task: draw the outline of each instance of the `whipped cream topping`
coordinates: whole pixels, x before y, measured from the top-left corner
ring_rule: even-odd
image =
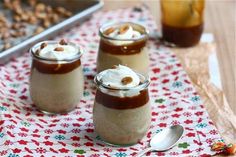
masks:
[[[114,29],[114,31],[107,35],[110,37],[118,39],[131,39],[136,38],[141,36],[141,33],[133,29],[133,27],[129,25],[124,25],[126,26],[121,26]],[[123,29],[122,31],[122,27],[124,27]]]
[[[122,65],[117,65],[119,66],[114,66],[116,67],[112,69],[108,69],[104,71],[99,74],[100,77],[97,79],[104,85],[113,88],[120,88],[118,89],[134,87],[139,85],[140,81],[140,79],[138,75],[131,69],[127,67]]]
[[[79,53],[79,48],[77,46],[69,44],[64,45],[64,44],[62,45],[58,43],[47,43],[46,41],[47,45],[40,49],[38,55],[45,58],[52,59],[60,60],[72,58],[74,56]]]
[[[109,42],[115,43],[113,44],[119,45],[132,43],[135,41],[129,41],[128,40],[138,38],[142,35],[139,31],[134,30],[132,26],[127,24],[123,25],[120,25],[122,26],[108,28],[104,33],[108,36],[112,38],[116,39],[118,40],[112,40]],[[127,41],[120,41],[122,40],[127,40]]]

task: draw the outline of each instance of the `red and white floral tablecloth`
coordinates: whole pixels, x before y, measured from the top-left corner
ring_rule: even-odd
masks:
[[[104,23],[114,21],[130,21],[139,23],[147,27],[152,35],[158,31],[154,21],[146,7],[136,8],[131,8],[123,9],[112,11],[106,11],[98,12],[88,21],[74,28],[70,31],[60,35],[56,39],[64,38],[77,43],[81,45],[86,51],[83,55],[82,62],[84,68],[85,80],[85,87],[84,96],[80,103],[75,110],[67,114],[59,115],[45,115],[37,110],[30,99],[28,90],[31,59],[29,53],[25,53],[24,55],[9,62],[8,64],[0,66],[0,156],[18,157],[53,156],[59,156],[102,157],[106,156],[123,157],[127,157],[135,155],[141,150],[148,146],[151,137],[166,127],[176,124],[180,124],[184,126],[185,130],[184,135],[180,142],[171,150],[164,152],[154,152],[145,154],[148,156],[205,156],[215,154],[210,150],[210,146],[214,140],[221,138],[206,111],[200,97],[196,92],[176,56],[166,48],[158,43],[154,38],[150,38],[148,44],[150,60],[150,72],[151,84],[149,89],[152,108],[152,121],[150,129],[144,138],[136,145],[129,147],[115,147],[109,146],[101,142],[94,130],[92,119],[92,110],[95,91],[95,87],[93,83],[93,78],[95,74],[97,52],[99,43],[98,28]]]

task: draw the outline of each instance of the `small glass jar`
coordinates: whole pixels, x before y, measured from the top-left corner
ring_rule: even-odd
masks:
[[[97,78],[101,77],[97,74],[94,80],[97,87],[93,111],[93,121],[95,128],[96,132],[104,142],[113,145],[123,146],[127,146],[132,145],[137,143],[144,137],[148,130],[150,126],[151,120],[151,107],[149,102],[149,98],[148,87],[150,83],[150,79],[140,74],[136,74],[140,77],[141,82],[138,86],[127,88],[114,88],[105,85]]]
[[[119,65],[119,64],[128,66],[129,67],[142,74],[147,74],[148,72],[149,63],[148,48],[147,50],[146,45],[148,38],[148,32],[145,27],[142,26],[138,24],[129,22],[124,22],[120,23],[106,24],[100,28],[99,33],[101,38],[100,41],[99,50],[97,60],[97,71],[100,72],[107,69],[111,68],[114,65]],[[110,28],[120,27],[124,25],[128,25],[130,26],[134,29],[132,30],[138,31],[141,35],[141,36],[130,39],[118,39],[114,37],[110,37],[104,33]]]
[[[162,0],[160,1],[161,7],[162,29],[163,39],[168,42],[177,46],[182,47],[188,47],[196,45],[200,40],[203,30],[203,24],[205,1],[203,0]]]
[[[30,80],[30,91],[31,99],[38,109],[45,113],[66,113],[74,109],[80,101],[83,94],[84,84],[84,80],[81,62],[80,60],[81,56],[81,50],[78,46],[73,43],[67,43],[79,50],[77,54],[69,58],[61,60],[45,58],[46,57],[39,56],[38,51],[43,43],[47,43],[48,45],[57,43],[57,41],[45,41],[37,44],[32,47],[30,51],[32,56],[32,60]]]

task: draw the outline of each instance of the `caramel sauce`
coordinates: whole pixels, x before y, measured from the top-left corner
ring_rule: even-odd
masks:
[[[105,106],[109,108],[117,109],[121,110],[126,109],[131,109],[143,106],[144,105],[149,101],[149,96],[148,91],[149,90],[145,89],[141,91],[140,90],[140,94],[135,96],[129,97],[119,97],[107,94],[104,93],[99,90],[97,90],[95,100],[96,102]]]
[[[124,45],[115,45],[110,42],[105,40],[106,39],[101,39],[100,41],[100,45],[99,49],[100,49],[105,53],[115,54],[122,55],[130,55],[138,53],[140,53],[143,48],[144,48],[146,44],[146,40],[134,41],[135,42],[130,44]]]
[[[177,45],[177,46],[184,47],[188,47],[196,45],[199,41],[201,37],[201,35],[203,31],[203,24],[197,25],[198,26],[186,27],[181,27],[181,28],[165,25],[167,24],[162,23],[162,27],[163,39],[169,42],[171,42]]]
[[[69,63],[59,64],[58,63],[50,64],[40,61],[36,60],[38,59],[33,59],[32,64],[32,68],[36,68],[39,72],[47,74],[62,74],[67,73],[73,70],[81,65],[81,63],[80,59],[74,61]]]

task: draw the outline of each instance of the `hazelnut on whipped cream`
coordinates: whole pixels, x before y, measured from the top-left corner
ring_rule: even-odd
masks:
[[[104,85],[109,87],[122,89],[123,88],[135,87],[135,86],[139,85],[140,81],[139,76],[131,69],[125,66],[122,65],[118,65],[114,68],[105,70],[106,71],[101,72],[98,76],[98,80],[102,82],[103,84]],[[128,83],[123,83],[124,78],[126,78],[128,77],[132,80]]]
[[[104,32],[105,35],[111,38],[118,39],[116,40],[110,40],[110,42],[116,45],[129,44],[135,42],[130,40],[133,39],[135,39],[141,37],[142,34],[138,31],[133,28],[130,24],[122,24],[124,25],[120,25],[113,27],[109,28],[106,30]]]
[[[108,28],[109,29],[105,30],[104,34],[105,34],[110,37],[118,39],[130,39],[137,38],[141,36],[141,33],[138,31],[134,30],[134,29],[131,25],[127,24],[125,24],[120,26]]]
[[[51,59],[59,60],[63,60],[71,58],[76,55],[76,54],[81,53],[81,49],[77,46],[76,45],[71,43],[69,44],[65,43],[64,39],[59,42],[55,43],[47,44],[47,41],[43,42],[38,50],[37,55],[44,58]]]

